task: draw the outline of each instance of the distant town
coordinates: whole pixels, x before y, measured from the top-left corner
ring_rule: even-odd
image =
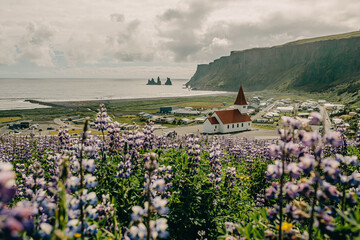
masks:
[[[360,113],[360,108],[351,110],[345,108],[345,105],[328,102],[324,100],[317,100],[309,99],[302,101],[295,99],[285,98],[283,99],[265,98],[261,96],[254,96],[247,99],[247,113],[250,117],[252,122],[252,131],[246,134],[250,137],[256,130],[259,135],[262,131],[268,131],[272,130],[274,134],[269,135],[276,137],[277,133],[271,129],[276,129],[282,116],[296,116],[305,119],[311,120],[310,112],[317,111],[324,115],[326,123],[325,128],[334,130],[338,127],[345,126],[348,130],[348,134],[355,135],[357,119]],[[203,125],[205,121],[217,111],[234,109],[233,103],[223,102],[210,107],[199,106],[187,107],[181,107],[177,105],[160,106],[157,112],[151,112],[141,111],[134,115],[133,122],[118,120],[122,130],[129,130],[140,127],[146,123],[153,123],[156,130],[160,134],[176,131],[180,133],[204,133]],[[57,134],[60,128],[66,126],[70,131],[75,136],[80,134],[84,120],[81,116],[65,116],[60,118],[56,118],[51,122],[41,122],[21,120],[21,118],[13,118],[5,119],[0,122],[0,135],[15,134],[25,135],[32,132],[36,135],[48,135]],[[92,121],[90,125],[92,131],[96,134],[95,125]],[[312,126],[317,131],[323,130],[318,126]]]

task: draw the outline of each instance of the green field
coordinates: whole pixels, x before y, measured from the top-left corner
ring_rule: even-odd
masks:
[[[104,103],[110,116],[115,120],[121,123],[135,123],[139,125],[144,125],[145,121],[142,121],[137,114],[140,112],[144,112],[152,114],[160,115],[159,111],[160,107],[167,106],[176,105],[180,107],[191,107],[199,109],[224,108],[232,105],[235,99],[235,92],[229,94],[209,96],[182,97],[172,98],[151,99],[131,100],[93,101],[69,103],[63,103],[62,106],[57,106],[50,108],[31,109],[19,110],[10,110],[0,111],[0,123],[19,120],[32,120],[38,122],[47,121],[51,121],[55,118],[60,118],[73,116],[88,117],[93,121],[96,117],[96,113],[100,103]],[[320,94],[300,94],[297,92],[283,93],[268,91],[261,91],[257,92],[246,92],[248,99],[254,96],[261,96],[265,100],[270,98],[279,99],[289,98],[293,100],[299,100],[304,101],[308,99],[318,100],[323,99],[334,102],[338,102],[337,96],[324,95]],[[180,119],[185,117],[191,120],[199,116],[175,116],[175,118]],[[267,126],[258,126],[262,128]]]
[[[17,121],[21,119],[21,117],[0,117],[0,123],[5,123],[10,122]]]

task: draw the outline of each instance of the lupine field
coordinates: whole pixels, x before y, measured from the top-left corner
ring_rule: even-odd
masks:
[[[186,239],[360,239],[360,210],[359,205],[360,187],[360,177],[358,161],[359,151],[359,137],[356,142],[345,137],[346,128],[339,127],[335,132],[311,133],[308,121],[283,116],[279,130],[279,140],[269,140],[237,139],[223,136],[165,137],[154,137],[152,124],[132,131],[120,131],[119,124],[110,119],[104,106],[100,106],[95,123],[101,134],[97,136],[88,131],[88,120],[84,125],[84,133],[79,137],[70,137],[66,128],[62,129],[58,136],[0,136],[0,239]],[[321,114],[313,112],[312,124],[322,124]]]

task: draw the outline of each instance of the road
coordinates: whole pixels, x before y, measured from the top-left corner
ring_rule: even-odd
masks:
[[[255,115],[251,117],[251,120],[254,121],[261,117],[264,113],[268,111],[272,108],[274,107],[274,106],[277,102],[277,101],[272,104],[268,106],[260,111]]]
[[[211,135],[214,136],[224,136],[243,137],[248,137],[258,139],[278,139],[279,135],[277,134],[276,130],[266,129],[262,129],[254,128],[250,131],[239,132],[235,133],[221,134]],[[200,125],[184,126],[162,129],[157,129],[153,132],[156,136],[160,136],[170,131],[174,131],[180,136],[184,136],[185,134],[189,135],[190,134],[198,134],[202,133],[203,129],[203,125],[201,123]]]
[[[324,106],[320,106],[320,113],[322,116],[324,120],[324,128],[325,132],[331,131],[330,130],[330,129],[332,125],[330,119],[330,118],[327,111]]]
[[[54,123],[62,127],[64,127],[69,126],[67,124],[61,121],[61,119],[57,118],[56,118],[52,121],[54,121]]]

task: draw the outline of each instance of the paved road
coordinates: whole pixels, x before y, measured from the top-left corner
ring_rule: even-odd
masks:
[[[52,121],[54,121],[54,123],[58,125],[63,127],[68,126],[67,124],[61,121],[61,119],[57,118],[56,118]]]
[[[325,132],[329,131],[332,125],[330,119],[330,118],[327,111],[324,106],[320,106],[320,112],[324,120],[324,128]]]
[[[247,131],[235,133],[223,134],[219,134],[219,136],[225,136],[244,137],[249,137],[257,139],[277,139],[278,137],[278,133],[277,135],[276,130],[264,129],[253,128],[251,131]],[[175,131],[178,135],[183,136],[186,134],[188,135],[192,133],[194,134],[198,134],[202,133],[203,129],[203,125],[194,125],[190,126],[181,126],[172,128],[160,129],[156,129],[153,133],[157,136],[159,136],[170,131]]]
[[[274,107],[274,106],[277,102],[277,101],[272,104],[268,106],[260,111],[255,115],[251,117],[252,121],[256,120],[261,117],[262,117],[263,114],[268,111],[272,108]]]

